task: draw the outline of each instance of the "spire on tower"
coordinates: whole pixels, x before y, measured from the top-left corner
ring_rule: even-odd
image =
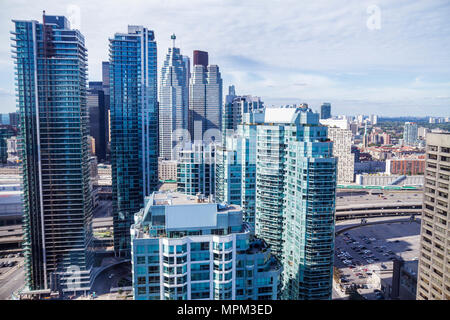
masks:
[[[176,37],[174,33],[173,35],[172,33],[171,38],[173,42],[173,47],[175,47],[175,43]]]

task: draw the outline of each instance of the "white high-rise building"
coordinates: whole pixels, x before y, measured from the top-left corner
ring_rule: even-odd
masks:
[[[161,78],[159,103],[159,157],[169,160],[174,160],[178,152],[176,146],[182,142],[189,140],[188,127],[188,85],[187,81],[189,72],[187,69],[188,64],[185,57],[180,54],[180,49],[175,47],[175,35],[172,35],[173,47],[169,48],[161,72]]]

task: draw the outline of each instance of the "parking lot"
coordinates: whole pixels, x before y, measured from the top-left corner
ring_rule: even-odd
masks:
[[[420,230],[420,220],[408,222],[406,218],[404,222],[388,222],[381,224],[361,226],[357,228],[349,230],[336,237],[335,266],[339,269],[341,282],[343,289],[352,285],[358,287],[358,292],[367,299],[386,299],[385,294],[380,292],[381,286],[381,281],[391,281],[392,273],[393,260],[397,255],[408,261],[417,259],[419,250]]]

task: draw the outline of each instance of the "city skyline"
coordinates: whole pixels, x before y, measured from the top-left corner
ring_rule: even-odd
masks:
[[[450,11],[450,6],[442,1],[430,1],[426,3],[397,2],[394,6],[387,1],[379,1],[376,8],[357,2],[337,7],[338,3],[314,4],[282,3],[290,6],[291,10],[286,12],[279,6],[271,6],[270,2],[252,1],[237,5],[231,1],[206,3],[200,0],[189,4],[173,1],[145,3],[137,2],[128,10],[122,10],[122,5],[115,3],[104,6],[100,12],[90,2],[78,1],[71,5],[50,1],[38,1],[26,6],[5,2],[1,20],[4,25],[0,34],[0,39],[9,40],[12,18],[38,20],[43,10],[47,8],[48,14],[65,14],[80,26],[80,31],[85,35],[89,56],[89,81],[101,80],[101,61],[107,61],[108,34],[101,30],[122,30],[129,25],[144,25],[154,30],[158,48],[158,55],[162,58],[170,45],[170,34],[177,34],[177,47],[190,54],[194,50],[207,50],[221,68],[224,87],[234,84],[238,94],[251,94],[261,96],[267,106],[306,102],[316,111],[323,101],[331,101],[335,114],[376,113],[391,116],[406,114],[421,116],[446,116],[450,99],[448,92],[450,74],[446,66],[450,65],[450,58],[445,54],[450,46],[450,39],[444,36],[450,30],[450,25],[445,19]],[[0,102],[3,113],[15,111],[13,76],[13,68],[9,55],[10,48],[6,46],[0,51]],[[380,20],[380,30],[369,23],[378,9]],[[271,13],[270,19],[264,19],[268,8]],[[234,12],[230,17],[222,12]],[[162,61],[158,60],[158,74]],[[165,19],[169,14],[174,19]],[[238,19],[248,15],[249,19]],[[120,13],[120,19],[115,18]]]

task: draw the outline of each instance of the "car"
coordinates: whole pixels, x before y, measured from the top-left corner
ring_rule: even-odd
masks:
[[[380,259],[376,257],[371,258],[375,261],[379,261]]]
[[[387,266],[385,264],[381,264],[381,266],[383,269],[387,269]]]
[[[381,293],[381,290],[377,289],[374,289],[374,292],[376,293],[378,293],[376,292]]]

